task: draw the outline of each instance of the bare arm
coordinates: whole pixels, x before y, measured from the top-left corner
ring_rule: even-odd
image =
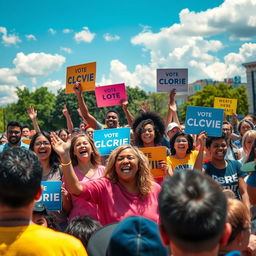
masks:
[[[200,146],[198,155],[197,156],[194,166],[194,169],[200,171],[202,171],[203,170],[202,165],[203,165],[204,151],[206,138],[206,134],[205,132],[201,132],[199,136],[198,137],[199,146]]]
[[[177,113],[177,107],[175,101],[176,89],[173,89],[170,93],[169,98],[170,96],[170,101],[168,106],[168,110],[166,120],[166,127],[167,127],[169,123],[174,122],[178,124],[179,126],[180,124]]]
[[[69,214],[73,206],[72,204],[72,200],[69,192],[63,187],[61,188],[62,198],[62,207],[64,211],[68,214]]]
[[[67,128],[70,134],[71,133],[72,133],[73,128],[73,126],[74,128],[73,123],[67,108],[66,105],[67,104],[64,104],[62,112],[66,119],[67,127]]]
[[[83,186],[82,185],[79,181],[75,173],[72,165],[69,151],[71,142],[71,138],[69,135],[69,138],[67,142],[62,141],[55,133],[51,133],[51,137],[52,145],[53,148],[59,156],[61,161],[62,168],[64,176],[68,191],[72,194],[78,196],[80,195],[83,190]]]
[[[33,106],[29,106],[27,110],[27,113],[31,120],[32,121],[33,127],[36,132],[40,132],[41,131],[39,125],[38,126],[37,115],[37,110],[35,110]]]
[[[81,111],[80,108],[77,108],[77,111],[79,115],[82,119],[82,120],[87,126],[87,122],[83,116]]]
[[[243,177],[241,177],[238,179],[239,183],[239,188],[243,203],[247,206],[248,210],[250,210],[250,203],[249,196],[247,190],[247,184],[245,182]]]
[[[122,108],[124,112],[129,126],[132,127],[133,122],[134,118],[128,109],[128,101],[123,101],[122,104]]]
[[[81,113],[84,119],[86,120],[90,127],[93,127],[91,128],[96,129],[96,125],[97,121],[89,112],[88,108],[84,101],[84,99],[82,95],[82,90],[81,85],[80,83],[76,83],[74,86],[74,90],[77,97],[78,102]]]
[[[247,191],[251,205],[256,205],[256,187],[253,187],[247,184]]]

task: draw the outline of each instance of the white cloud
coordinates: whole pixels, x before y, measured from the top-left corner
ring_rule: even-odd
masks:
[[[84,42],[88,43],[92,42],[94,38],[96,35],[97,34],[93,33],[90,32],[88,27],[83,27],[83,30],[75,34],[74,38],[78,43],[80,42]]]
[[[14,34],[8,34],[7,29],[4,27],[0,27],[0,34],[2,34],[2,41],[5,46],[14,45],[15,45],[21,42],[21,41],[18,35]]]
[[[8,85],[0,85],[0,93],[1,105],[4,105],[13,103],[17,101],[18,99],[18,97],[16,93],[16,88]]]
[[[33,77],[36,76],[45,76],[56,71],[60,69],[61,67],[65,62],[65,57],[61,55],[56,54],[54,55],[43,53],[44,52],[38,53],[33,53],[26,55],[21,52],[16,55],[16,57],[13,61],[13,63],[16,67],[17,72],[20,74]]]
[[[256,0],[226,0],[218,7],[197,13],[185,9],[180,12],[180,23],[174,24],[168,27],[161,28],[158,32],[154,33],[146,26],[141,27],[143,31],[131,38],[131,44],[141,46],[142,54],[149,53],[150,60],[147,66],[143,65],[136,65],[134,70],[130,71],[125,64],[117,60],[112,60],[110,64],[110,73],[102,78],[102,83],[124,82],[128,85],[137,85],[149,90],[155,88],[155,73],[157,68],[189,68],[189,83],[199,79],[210,78],[214,80],[222,80],[225,78],[240,75],[245,81],[245,70],[241,63],[255,61],[256,51],[256,43],[241,43],[241,41],[250,40],[256,36]],[[222,34],[231,40],[236,40],[235,42],[227,43],[220,42]],[[238,44],[242,45],[239,48],[232,48],[232,46]],[[221,50],[225,50],[226,54],[222,57]]]
[[[37,40],[35,36],[31,34],[27,34],[29,35],[25,35],[26,39],[29,41],[33,41]]]
[[[137,87],[152,91],[155,86],[156,76],[156,71],[152,68],[142,65],[136,65],[134,72],[130,72],[125,64],[124,64],[118,60],[112,60],[110,64],[110,72],[109,77],[107,77],[103,76],[102,81],[101,79],[100,85],[107,85],[119,83],[123,83],[123,82],[127,85],[125,86],[134,87],[132,88]]]
[[[50,34],[55,35],[57,32],[55,29],[51,28],[49,28],[48,31]]]
[[[107,42],[120,40],[120,36],[116,35],[112,35],[108,33],[107,33],[103,35],[104,40],[107,41]]]
[[[73,32],[73,30],[69,29],[64,29],[61,31],[65,34],[67,34]]]
[[[72,52],[72,49],[64,47],[60,47],[60,50],[69,54],[73,53]]]
[[[14,85],[18,85],[19,83],[19,81],[16,75],[16,73],[14,69],[5,68],[1,68],[0,71],[0,85],[3,84]]]
[[[48,81],[46,82],[41,86],[48,87],[49,90],[54,93],[58,93],[56,92],[60,89],[64,89],[65,88],[65,84],[64,84],[59,80],[55,80],[51,81]]]

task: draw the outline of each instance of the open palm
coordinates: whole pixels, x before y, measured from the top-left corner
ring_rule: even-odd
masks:
[[[66,154],[69,154],[69,150],[71,145],[71,136],[69,135],[67,142],[65,142],[61,139],[58,137],[56,133],[51,133],[51,142],[52,146],[56,153],[60,156],[62,156]]]

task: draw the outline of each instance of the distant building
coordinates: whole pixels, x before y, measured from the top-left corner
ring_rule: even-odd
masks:
[[[190,97],[196,94],[196,92],[201,90],[202,89],[207,85],[215,85],[221,83],[225,83],[230,85],[234,88],[239,88],[237,87],[243,86],[247,87],[247,84],[241,82],[241,78],[240,76],[236,76],[232,78],[225,78],[224,81],[218,81],[211,79],[204,79],[196,80],[195,82],[188,84],[188,93],[182,93],[184,94],[178,93],[177,92],[176,101],[177,105],[180,106],[190,98],[188,97]]]
[[[251,62],[249,63],[244,63],[243,65],[246,69],[247,80],[248,88],[247,86],[247,91],[249,106],[249,113],[251,113],[256,114],[256,62]]]

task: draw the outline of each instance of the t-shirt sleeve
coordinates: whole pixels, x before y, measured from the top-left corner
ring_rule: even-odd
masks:
[[[235,161],[231,161],[235,164],[237,171],[238,175],[238,179],[240,177],[245,177],[247,174],[245,172],[241,171],[241,167],[242,165],[239,161],[233,160]]]
[[[249,186],[256,187],[256,172],[254,172],[250,175],[249,175],[247,180],[246,181],[246,182]]]
[[[104,195],[106,186],[106,178],[99,178],[101,179],[93,180],[89,181],[83,184],[83,190],[81,194],[80,193],[79,198],[82,198],[86,200],[87,201],[92,202],[98,204],[102,198],[102,195]]]

